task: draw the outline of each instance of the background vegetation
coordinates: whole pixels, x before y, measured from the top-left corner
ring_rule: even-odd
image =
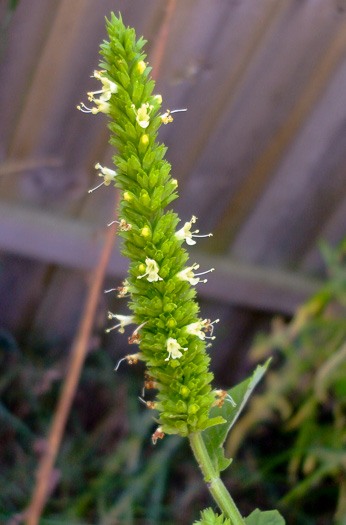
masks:
[[[236,458],[224,477],[243,513],[249,513],[257,505],[265,511],[279,502],[289,525],[326,525],[332,523],[336,510],[340,524],[345,517],[345,392],[346,290],[345,243],[335,252],[324,249],[329,269],[329,281],[321,291],[299,310],[290,323],[275,321],[272,334],[259,336],[249,354],[256,359],[275,353],[274,362],[264,382],[230,436],[227,449],[233,454],[237,450]],[[114,371],[116,356],[100,347],[90,351],[86,362],[58,461],[51,480],[51,497],[41,524],[94,524],[132,523],[191,524],[198,516],[199,509],[208,505],[209,496],[184,440],[167,436],[153,448],[150,438],[154,425],[152,414],[138,403],[142,374],[141,368],[122,368],[115,378]],[[38,458],[43,451],[50,418],[55,408],[63,373],[68,365],[65,355],[58,354],[53,347],[40,347],[36,344],[20,347],[9,333],[1,332],[1,349],[0,412],[2,423],[0,429],[0,521],[14,523],[13,516],[25,508],[31,495],[33,478]]]

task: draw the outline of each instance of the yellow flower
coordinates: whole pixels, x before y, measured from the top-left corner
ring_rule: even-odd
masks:
[[[107,114],[109,113],[110,109],[110,105],[107,101],[107,100],[102,97],[104,96],[102,96],[98,99],[93,99],[93,101],[96,105],[96,107],[90,108],[88,108],[85,104],[81,102],[76,108],[83,112],[86,113],[96,114],[100,112]]]
[[[182,350],[187,351],[188,349],[189,348],[184,348],[178,343],[176,339],[172,338],[168,338],[167,343],[167,345],[168,357],[164,360],[167,361],[171,358],[174,359],[180,358],[183,354],[179,351]]]
[[[144,274],[137,277],[139,279],[140,279],[146,276],[148,281],[151,282],[162,280],[162,278],[158,275],[159,269],[159,267],[155,260],[151,259],[147,257],[145,261],[146,265],[145,272]]]
[[[180,109],[172,111],[171,112],[168,108],[167,111],[162,115],[161,116],[161,120],[163,124],[167,124],[173,121],[173,119],[172,114],[175,113],[179,112],[183,112],[187,111],[186,107],[185,109]]]
[[[145,70],[146,68],[146,65],[144,61],[142,60],[138,62],[137,67],[141,75]]]
[[[137,111],[134,104],[132,106],[136,114],[136,121],[138,122],[139,126],[143,128],[144,129],[148,127],[149,125],[150,118],[148,112],[149,105],[147,102],[146,104],[142,104],[140,108]]]
[[[95,166],[95,169],[99,169],[101,171],[98,175],[104,179],[103,182],[94,188],[88,191],[88,193],[91,193],[97,189],[104,185],[109,186],[115,179],[117,175],[117,172],[108,168],[104,167],[102,167],[98,162]]]
[[[178,273],[177,276],[179,279],[188,281],[191,285],[195,285],[200,282],[206,283],[208,279],[201,280],[198,276],[211,272],[215,270],[216,269],[212,268],[210,270],[196,274],[192,271],[199,268],[198,264],[194,263],[191,267],[186,268]]]
[[[88,100],[95,103],[96,107],[88,108],[83,102],[76,108],[85,113],[96,114],[100,112],[108,114],[110,110],[110,106],[109,101],[112,95],[118,92],[118,87],[116,83],[111,81],[110,79],[103,75],[104,71],[94,71],[93,77],[101,81],[103,89],[88,93]],[[100,95],[99,98],[95,98],[95,95]]]
[[[207,336],[205,332],[205,331],[209,331],[213,328],[212,324],[219,321],[218,319],[212,323],[210,322],[211,321],[206,319],[202,321],[198,321],[185,326],[184,329],[186,333],[190,335],[194,335],[198,337],[202,340],[209,339],[214,340],[216,336]]]
[[[134,316],[130,316],[114,314],[110,312],[108,312],[108,318],[111,319],[115,318],[116,319],[120,322],[114,326],[106,330],[107,333],[117,328],[119,328],[119,333],[124,333],[124,327],[135,322],[134,320]]]
[[[118,89],[118,88],[117,84],[113,82],[106,77],[102,74],[104,72],[94,71],[94,78],[100,80],[103,86],[103,88],[104,89],[93,92],[89,92],[88,94],[88,98],[91,102],[95,100],[94,95],[97,94],[101,94],[100,98],[104,101],[108,101],[111,97],[111,95],[117,93]]]
[[[95,169],[100,170],[99,176],[104,178],[104,183],[107,187],[111,182],[115,181],[116,175],[117,175],[116,171],[110,169],[105,167],[102,167],[98,162],[95,166]]]
[[[170,110],[167,110],[162,116],[161,114],[161,119],[162,123],[166,125],[167,124],[173,121],[173,116],[172,118]]]
[[[193,215],[190,221],[191,222],[186,222],[184,226],[177,233],[176,231],[175,237],[179,240],[185,240],[188,245],[193,245],[197,243],[191,238],[193,237],[209,237],[213,235],[211,233],[206,235],[198,235],[199,231],[200,230],[196,230],[192,232],[190,231],[193,223],[197,222],[197,218]]]

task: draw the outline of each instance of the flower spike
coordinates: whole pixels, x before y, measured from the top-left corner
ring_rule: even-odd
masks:
[[[107,23],[109,42],[104,41],[101,47],[102,67],[92,75],[101,85],[97,90],[89,92],[90,107],[80,104],[81,111],[94,114],[105,113],[110,120],[111,142],[118,149],[114,159],[117,165],[116,170],[97,165],[104,186],[113,186],[114,182],[120,191],[119,213],[121,218],[117,221],[118,231],[124,239],[122,253],[130,259],[129,274],[126,281],[116,289],[119,297],[129,297],[129,305],[132,315],[122,317],[109,313],[110,318],[118,323],[107,330],[124,330],[128,324],[136,322],[137,326],[128,339],[129,344],[138,344],[140,351],[121,359],[116,368],[125,360],[130,364],[144,360],[147,371],[144,388],[155,388],[159,393],[158,401],[143,401],[146,405],[158,409],[158,427],[152,438],[154,443],[166,433],[187,436],[198,433],[215,424],[215,418],[209,419],[209,413],[217,396],[211,385],[212,375],[209,371],[209,359],[206,349],[213,337],[213,323],[197,317],[198,308],[191,287],[206,280],[201,276],[208,272],[196,273],[200,265],[186,263],[187,256],[181,242],[192,245],[200,235],[198,230],[193,230],[194,217],[177,231],[178,218],[175,213],[165,209],[176,197],[178,182],[170,176],[171,167],[165,158],[165,146],[156,140],[159,127],[172,121],[175,113],[187,111],[183,109],[162,111],[162,96],[153,92],[155,83],[149,76],[150,72],[143,49],[143,40],[135,41],[133,30],[125,27],[122,21],[113,15]]]
[[[173,121],[173,114],[187,109],[161,112],[162,96],[153,94],[155,83],[150,77],[143,48],[143,39],[136,40],[134,30],[124,26],[121,16],[117,18],[113,13],[107,23],[109,42],[104,40],[101,46],[102,70],[94,72],[94,76],[102,85],[101,89],[88,93],[89,100],[95,105],[90,108],[81,103],[79,109],[86,113],[106,113],[110,119],[109,126],[112,133],[110,141],[118,150],[114,160],[118,167],[119,173],[96,164],[106,187],[115,181],[121,197],[119,203],[121,221],[119,227],[123,239],[122,253],[130,259],[128,279],[118,289],[120,297],[130,294],[129,308],[134,315],[124,316],[108,313],[109,317],[120,322],[109,330],[118,328],[121,333],[127,325],[135,322],[139,325],[128,339],[129,344],[140,344],[140,352],[121,358],[116,367],[116,371],[125,359],[131,365],[142,359],[146,367],[144,388],[153,388],[158,391],[157,400],[146,401],[143,396],[138,399],[148,408],[157,410],[157,428],[152,437],[153,445],[166,434],[178,434],[189,439],[206,481],[213,480],[212,494],[224,514],[219,517],[212,511],[203,513],[202,521],[222,524],[231,521],[239,525],[245,522],[219,478],[219,473],[224,467],[223,455],[211,458],[201,433],[212,426],[227,423],[221,415],[210,418],[210,408],[228,401],[236,405],[227,392],[211,389],[213,375],[209,370],[209,357],[205,349],[211,344],[205,340],[213,340],[214,321],[197,318],[199,309],[195,299],[195,291],[190,287],[207,280],[199,277],[215,269],[195,274],[199,264],[187,265],[188,256],[182,245],[183,240],[189,245],[195,244],[194,237],[206,237],[191,229],[196,217],[176,231],[179,220],[176,213],[164,209],[176,198],[177,181],[170,177],[171,165],[164,159],[166,148],[156,140],[160,126]]]

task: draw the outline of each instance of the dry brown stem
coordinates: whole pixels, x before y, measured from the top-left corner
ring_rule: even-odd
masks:
[[[177,0],[168,0],[166,8],[164,17],[162,23],[151,58],[152,74],[153,78],[157,80],[159,72],[160,71],[164,54],[167,44],[170,28],[172,17],[176,8]]]
[[[63,435],[66,423],[77,388],[82,368],[85,360],[97,305],[108,262],[114,245],[117,228],[113,226],[108,229],[105,241],[98,264],[90,277],[90,286],[77,332],[71,348],[69,366],[60,397],[51,425],[46,448],[38,468],[36,483],[31,502],[26,512],[27,520],[27,525],[37,525],[48,496],[49,482]]]

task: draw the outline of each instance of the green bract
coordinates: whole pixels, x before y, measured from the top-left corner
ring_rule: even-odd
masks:
[[[177,197],[177,182],[170,177],[171,166],[164,158],[166,148],[156,140],[159,127],[173,120],[169,111],[161,113],[162,96],[152,94],[155,84],[149,77],[150,69],[144,61],[147,56],[141,51],[145,41],[141,38],[136,43],[135,30],[125,27],[121,19],[112,14],[107,24],[109,40],[101,45],[103,60],[100,64],[102,71],[94,72],[94,77],[102,82],[102,88],[99,92],[89,93],[89,98],[96,106],[90,109],[83,105],[81,110],[91,113],[104,112],[110,117],[109,128],[112,133],[110,143],[117,148],[118,154],[114,156],[117,171],[101,171],[106,186],[112,182],[121,190],[121,198],[119,216],[120,224],[119,232],[124,240],[122,253],[130,259],[129,275],[119,295],[130,294],[129,306],[133,313],[130,321],[121,323],[121,328],[133,321],[138,327],[128,341],[139,343],[140,351],[126,359],[131,363],[141,358],[148,368],[146,386],[157,388],[157,402],[148,404],[159,411],[159,428],[154,436],[162,438],[162,433],[188,435],[224,421],[221,417],[209,419],[209,413],[217,395],[210,385],[213,376],[208,369],[210,359],[206,353],[206,334],[212,331],[212,322],[198,318],[199,307],[195,301],[196,292],[192,286],[201,281],[194,272],[199,265],[186,266],[188,255],[182,245],[184,241],[193,244],[191,226],[196,221],[195,217],[180,230],[176,231],[179,220],[175,213],[163,210]]]
[[[231,525],[231,520],[222,515],[219,515],[214,512],[213,509],[209,508],[201,512],[201,517],[200,521],[196,521],[193,525]]]

